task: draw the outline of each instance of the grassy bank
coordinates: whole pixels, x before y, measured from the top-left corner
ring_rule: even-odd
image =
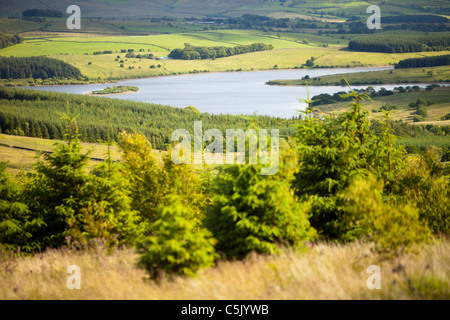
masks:
[[[375,119],[380,119],[383,117],[383,113],[377,112],[381,107],[389,103],[392,105],[397,106],[397,110],[392,110],[389,117],[394,120],[401,120],[407,122],[412,123],[416,110],[409,107],[409,103],[415,101],[420,98],[431,101],[432,103],[427,109],[428,115],[423,124],[444,125],[448,125],[448,121],[442,121],[441,118],[450,112],[450,87],[440,87],[430,91],[423,90],[415,92],[396,93],[388,96],[374,97],[372,101],[365,101],[362,108],[369,112],[369,117]],[[348,102],[340,102],[336,103],[317,106],[317,108],[325,112],[341,113],[346,111],[348,108]],[[348,88],[343,88],[343,91],[348,90]],[[422,124],[422,122],[418,122],[418,124]]]
[[[243,261],[233,262],[221,262],[218,266],[202,272],[195,279],[178,277],[171,281],[164,278],[159,284],[148,280],[146,272],[136,266],[138,255],[133,249],[119,249],[109,256],[101,245],[90,251],[75,251],[68,249],[53,250],[28,258],[11,258],[0,254],[0,299],[139,299],[162,300],[183,300],[204,299],[208,300],[249,299],[261,300],[334,299],[449,299],[449,284],[450,242],[442,239],[424,247],[418,255],[410,254],[391,260],[380,260],[379,256],[371,252],[369,245],[354,243],[343,245],[320,243],[307,253],[297,253],[289,252],[277,257],[256,255]],[[69,276],[65,271],[70,264],[80,266],[81,276],[81,290],[67,290],[66,283]],[[369,275],[366,270],[371,265],[379,265],[381,272],[381,289],[369,290],[366,285]]]
[[[440,66],[442,67],[420,68],[413,68],[368,72],[354,73],[345,75],[346,80],[352,85],[365,85],[388,84],[422,83],[448,82],[450,79],[450,66]],[[328,75],[330,76],[313,77],[315,78],[292,80],[272,80],[268,83],[272,85],[295,86],[311,85],[346,85],[342,78],[342,75]]]

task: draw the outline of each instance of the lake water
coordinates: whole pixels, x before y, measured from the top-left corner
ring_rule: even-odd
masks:
[[[130,94],[113,95],[108,97],[116,99],[122,99],[181,107],[194,106],[202,112],[207,112],[211,114],[254,114],[267,115],[287,118],[298,114],[296,110],[305,110],[305,104],[299,102],[298,99],[307,99],[306,87],[269,86],[265,84],[268,80],[285,79],[299,79],[307,75],[313,77],[334,74],[342,74],[362,71],[366,72],[392,69],[390,68],[354,68],[348,69],[280,70],[248,72],[214,73],[183,75],[127,80],[114,85],[139,86],[139,92]],[[95,90],[100,90],[112,85],[110,84],[99,84],[97,85],[83,85],[59,86],[29,87],[32,89],[80,94],[88,93]],[[318,94],[325,93],[332,94],[341,91],[349,91],[348,87],[336,86],[313,86],[309,88],[311,97]],[[378,89],[382,87],[391,90],[400,84],[373,86]],[[354,89],[364,88],[368,86],[355,86]]]

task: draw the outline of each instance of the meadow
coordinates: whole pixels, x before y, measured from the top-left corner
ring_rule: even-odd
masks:
[[[79,251],[66,247],[56,250],[50,250],[29,258],[12,258],[4,255],[0,256],[0,300],[201,300],[349,300],[353,299],[362,300],[417,300],[450,299],[449,275],[450,253],[450,243],[448,239],[441,239],[420,249],[420,255],[410,254],[391,260],[384,260],[372,252],[370,243],[352,243],[344,245],[322,242],[316,243],[314,248],[305,253],[297,253],[289,250],[278,256],[253,255],[242,261],[223,261],[213,268],[200,272],[195,278],[177,277],[171,279],[163,278],[156,282],[149,280],[145,271],[137,265],[139,254],[134,248],[118,248],[111,253],[100,243],[89,250]],[[69,290],[66,285],[69,275],[65,270],[71,265],[80,266],[81,276],[81,290]],[[372,265],[379,265],[381,273],[381,289],[369,290],[366,284],[370,274],[365,270]]]
[[[430,91],[423,90],[415,92],[411,92],[395,93],[394,95],[375,97],[370,101],[365,101],[361,107],[368,112],[371,119],[381,119],[384,115],[379,112],[375,112],[388,103],[392,105],[397,106],[397,110],[390,110],[390,118],[393,120],[401,120],[406,122],[413,123],[413,119],[415,110],[408,106],[410,102],[413,102],[420,98],[431,101],[434,103],[427,107],[428,115],[424,122],[418,122],[418,124],[448,125],[450,122],[441,120],[442,116],[450,112],[449,97],[450,87],[443,87],[439,88],[436,88]],[[318,106],[319,109],[325,112],[330,112],[338,114],[347,111],[348,102],[339,102],[337,103]],[[346,79],[350,78],[350,74],[346,75]]]
[[[23,137],[1,134],[0,135],[0,162],[8,162],[6,172],[12,176],[15,176],[21,172],[29,172],[33,170],[37,157],[37,151],[52,152],[55,144],[58,141],[53,140],[27,137]],[[108,149],[107,145],[92,143],[82,143],[81,147],[84,153],[91,151],[90,157],[92,158],[106,160]],[[119,161],[121,157],[117,147],[113,145],[110,148],[113,161]],[[89,170],[100,163],[99,161],[90,159],[88,166]],[[155,154],[159,154],[159,151],[155,151]]]
[[[354,73],[344,76],[350,85],[364,85],[387,84],[430,83],[447,82],[450,78],[450,66],[442,66],[438,67],[414,68],[368,72]],[[310,85],[345,85],[341,75],[328,75],[330,76],[313,77],[315,78],[292,80],[272,80],[271,85],[284,85],[293,86],[300,85],[304,86],[307,82]],[[426,53],[430,56],[436,53]],[[318,63],[324,60],[319,59]],[[406,57],[407,54],[401,54]]]
[[[80,69],[81,73],[91,79],[106,80],[114,80],[130,78],[137,78],[189,73],[206,72],[248,71],[301,68],[307,60],[314,56],[316,67],[368,67],[393,65],[404,59],[418,57],[433,53],[409,53],[388,55],[381,53],[353,52],[345,48],[352,35],[347,35],[342,39],[336,35],[331,36],[308,34],[263,32],[255,30],[209,30],[192,33],[159,34],[155,35],[112,36],[96,34],[85,36],[66,34],[28,35],[23,43],[0,50],[0,55],[22,57],[43,55],[62,60]],[[217,59],[181,61],[165,59],[170,51],[177,48],[184,48],[185,42],[195,46],[220,46],[231,47],[242,44],[248,45],[256,42],[260,42],[273,45],[273,50]],[[151,53],[156,57],[152,60],[144,59],[128,58],[120,51],[133,49],[135,53]],[[113,50],[112,54],[92,55],[97,51]],[[306,38],[307,44],[303,43]]]

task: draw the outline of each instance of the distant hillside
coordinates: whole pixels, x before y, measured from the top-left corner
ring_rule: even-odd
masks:
[[[0,1],[0,17],[21,16],[23,11],[27,9],[41,9],[60,10],[65,14],[67,6],[75,4],[79,5],[82,11],[82,17],[99,17],[134,18],[146,16],[156,17],[161,16],[176,17],[174,16],[191,17],[208,16],[212,15],[219,16],[241,16],[248,13],[264,15],[275,14],[283,18],[288,14],[292,15],[322,17],[337,17],[347,19],[357,16],[361,17],[366,16],[367,7],[372,4],[376,4],[380,6],[382,13],[386,16],[404,14],[410,15],[414,14],[423,15],[429,14],[450,15],[450,3],[446,0],[437,0],[426,2],[419,0],[411,0],[407,1],[391,0],[354,1],[348,0],[221,0],[94,0],[74,1],[70,0],[16,0],[12,1]]]
[[[268,0],[180,0],[120,0],[116,1],[100,0],[86,0],[78,3],[71,0],[61,0],[57,1],[51,0],[17,0],[13,1],[0,1],[0,16],[21,16],[23,11],[27,9],[46,9],[59,10],[65,13],[68,6],[75,4],[80,6],[82,15],[86,17],[125,17],[160,16],[200,16],[219,13],[246,5],[263,3]]]

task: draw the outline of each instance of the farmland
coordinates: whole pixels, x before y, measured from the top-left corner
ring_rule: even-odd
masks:
[[[423,56],[425,53],[409,53],[388,55],[381,53],[349,52],[345,50],[346,40],[341,40],[337,37],[301,35],[286,33],[278,37],[274,34],[268,33],[263,33],[253,30],[225,30],[221,31],[204,31],[195,33],[167,34],[143,36],[113,36],[93,35],[82,37],[70,35],[52,36],[30,36],[21,44],[0,50],[0,55],[22,57],[42,55],[62,60],[80,69],[81,73],[92,79],[105,79],[114,80],[130,78],[137,78],[197,72],[214,72],[268,70],[276,68],[281,69],[290,69],[302,67],[310,57],[316,57],[316,67],[368,67],[392,65],[404,59]],[[263,52],[255,52],[240,56],[235,56],[217,59],[182,61],[165,59],[172,49],[184,48],[186,42],[194,46],[217,46],[232,47],[238,45],[249,45],[256,42],[260,42],[273,45],[274,50]],[[126,58],[122,50],[132,49],[136,53],[152,53],[156,59],[146,59]],[[92,55],[96,52],[105,50],[114,52],[110,54]],[[308,44],[302,43],[303,39],[308,39]]]

